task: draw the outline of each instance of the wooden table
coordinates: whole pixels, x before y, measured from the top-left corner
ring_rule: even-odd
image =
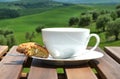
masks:
[[[105,52],[99,48],[96,49],[96,51],[99,51],[103,53],[104,55],[105,56],[99,59],[90,60],[88,63],[76,66],[70,67],[59,67],[43,64],[40,60],[29,58],[24,55],[17,52],[16,50],[17,46],[14,46],[7,52],[8,47],[6,46],[0,46],[0,55],[1,59],[0,64],[0,79],[120,79],[120,47],[105,47]],[[29,71],[26,73],[22,71],[25,67],[29,68]],[[57,69],[60,68],[60,70],[63,70],[63,72],[58,74]],[[115,55],[113,58],[111,54]],[[7,54],[4,53],[6,52]],[[109,50],[109,54],[108,52]],[[117,57],[117,61],[116,59]]]

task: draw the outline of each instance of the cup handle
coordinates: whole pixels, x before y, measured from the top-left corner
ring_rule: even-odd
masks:
[[[92,51],[96,49],[100,42],[100,37],[96,34],[90,34],[89,39],[92,37],[95,37],[96,39],[96,45],[95,43],[94,47],[93,47],[89,50]]]

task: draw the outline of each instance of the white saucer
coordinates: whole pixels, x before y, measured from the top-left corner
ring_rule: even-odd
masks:
[[[44,63],[52,65],[76,65],[77,63],[77,65],[88,61],[94,59],[100,58],[104,56],[103,53],[96,51],[85,50],[87,51],[83,54],[79,56],[80,55],[72,57],[65,59],[57,59],[53,58],[50,54],[48,58],[43,58],[32,56],[32,58],[42,60]]]

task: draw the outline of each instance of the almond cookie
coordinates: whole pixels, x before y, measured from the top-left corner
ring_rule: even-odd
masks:
[[[36,43],[32,42],[27,42],[29,43],[23,43],[18,46],[17,51],[21,53],[23,53],[28,56],[34,56],[43,58],[47,58],[49,55],[48,51],[47,50],[47,49]]]

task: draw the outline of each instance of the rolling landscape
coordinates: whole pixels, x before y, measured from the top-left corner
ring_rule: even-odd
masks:
[[[79,0],[71,0],[71,2],[67,4],[68,0],[61,0],[61,2],[57,0],[36,0],[36,2],[33,0],[13,0],[0,0],[0,9],[10,9],[14,10],[18,12],[19,16],[6,18],[0,19],[0,29],[9,29],[13,31],[13,33],[15,41],[15,45],[17,45],[21,43],[30,41],[31,40],[26,39],[26,35],[27,33],[31,34],[34,33],[34,36],[31,41],[32,41],[36,42],[43,45],[41,33],[37,33],[36,30],[36,28],[39,26],[50,27],[79,27],[77,28],[81,27],[77,25],[69,26],[69,19],[72,17],[76,17],[80,18],[82,13],[94,11],[101,11],[105,10],[110,11],[115,11],[116,9],[116,7],[120,1],[118,0],[105,0],[108,2],[101,1],[103,0],[95,2],[94,0],[91,0],[91,2],[88,0],[80,0],[84,2],[80,2]],[[113,40],[107,41],[105,37],[105,32],[100,32],[102,33],[98,33],[101,39],[101,42],[99,46],[102,48],[105,46],[120,46],[120,40],[116,40],[116,41]],[[93,20],[90,25],[83,27],[91,29],[91,33],[97,33],[96,23]],[[94,45],[94,44],[95,38],[91,39],[89,46],[90,44],[90,46]],[[99,4],[80,4],[83,3],[94,3],[94,2]],[[6,39],[8,38],[4,38],[1,34],[0,36],[1,40]],[[114,1],[115,4],[100,4],[103,3],[111,3]],[[7,44],[9,43],[5,43],[3,44]],[[119,36],[120,38],[120,33]],[[2,16],[1,14],[0,16]],[[118,29],[120,29],[119,27]],[[78,4],[75,4],[76,3]],[[9,38],[9,35],[8,36]]]

